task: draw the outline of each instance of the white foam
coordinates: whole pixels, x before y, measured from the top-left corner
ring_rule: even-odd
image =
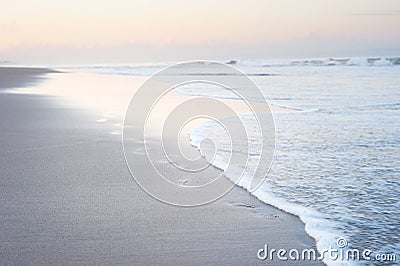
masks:
[[[398,65],[400,61],[399,57],[353,57],[349,58],[318,58],[312,59],[290,60],[264,60],[266,61],[258,60],[232,60],[228,63],[241,67],[279,67],[302,66],[358,66],[362,67],[371,66],[393,66]]]
[[[315,239],[318,251],[321,252],[329,247],[336,248],[336,240],[340,237],[344,237],[343,233],[337,231],[336,228],[340,227],[338,224],[331,222],[321,213],[309,207],[305,207],[298,204],[291,203],[284,199],[274,195],[272,187],[269,186],[268,182],[264,182],[258,189],[250,193],[261,201],[291,214],[298,216],[305,223],[305,230],[311,237]],[[207,134],[216,134],[216,130],[212,128],[213,121],[206,121],[190,131],[190,136],[191,144],[196,147],[203,155],[203,152],[200,147],[200,143],[204,139]],[[215,167],[223,171],[227,169],[229,161],[225,159],[229,156],[229,151],[220,149],[217,153],[217,155],[214,160],[210,162]],[[237,185],[247,190],[249,188],[253,174],[257,165],[250,162],[248,167],[251,169],[246,170]],[[237,171],[225,172],[225,175],[232,180],[236,180],[237,176],[236,175],[241,173],[241,168]],[[342,265],[342,262],[328,260],[330,258],[325,258],[324,262],[329,265]],[[217,142],[227,138],[219,138],[214,135],[214,140]],[[246,115],[241,116],[246,117]]]

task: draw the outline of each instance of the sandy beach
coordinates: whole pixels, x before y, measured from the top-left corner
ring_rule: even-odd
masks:
[[[118,121],[96,123],[99,115],[93,111],[73,107],[64,99],[54,96],[7,93],[7,89],[45,85],[47,80],[41,76],[54,71],[47,69],[13,68],[0,68],[0,115],[2,120],[0,134],[0,185],[0,265],[114,264],[136,265],[287,265],[288,261],[262,261],[257,258],[257,251],[266,244],[273,249],[299,249],[315,248],[315,241],[304,232],[304,224],[296,217],[261,202],[241,188],[236,187],[221,199],[210,204],[193,208],[174,207],[160,202],[145,193],[133,180],[125,163],[120,134],[110,134]],[[299,261],[298,265],[322,263]],[[61,73],[56,75],[75,75]]]

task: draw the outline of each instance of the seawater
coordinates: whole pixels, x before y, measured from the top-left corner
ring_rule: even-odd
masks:
[[[400,165],[400,67],[395,65],[314,65],[307,64],[268,66],[255,66],[251,65],[237,66],[246,73],[263,73],[272,75],[255,75],[251,77],[262,91],[270,104],[287,108],[293,111],[273,113],[276,131],[276,149],[272,166],[264,184],[253,194],[261,200],[300,217],[305,224],[307,233],[316,239],[318,249],[322,250],[331,246],[335,248],[337,238],[345,237],[349,247],[361,250],[368,248],[375,254],[382,253],[397,253],[400,247]],[[192,142],[196,147],[203,137],[213,138],[217,141],[224,142],[227,138],[221,137],[211,121],[198,127],[191,132]],[[207,91],[208,96],[222,97],[219,92],[214,93]],[[217,161],[213,163],[220,168],[224,168],[223,162]],[[200,93],[188,89],[187,94],[195,95]],[[325,261],[330,265],[336,262]]]

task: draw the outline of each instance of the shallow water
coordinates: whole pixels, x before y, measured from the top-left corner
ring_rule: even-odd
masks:
[[[274,162],[264,185],[254,194],[262,200],[284,210],[298,215],[306,224],[306,231],[316,239],[320,250],[330,246],[335,247],[338,237],[345,237],[350,248],[371,249],[375,254],[384,252],[391,253],[399,251],[400,237],[398,233],[400,222],[400,168],[398,163],[400,152],[400,116],[400,68],[396,66],[307,66],[252,67],[242,67],[242,71],[254,73],[266,72],[276,75],[252,77],[264,94],[270,104],[290,108],[295,112],[274,112],[276,132],[276,146]],[[197,128],[192,134],[198,138],[202,135],[212,134],[217,141],[224,141],[210,125]]]

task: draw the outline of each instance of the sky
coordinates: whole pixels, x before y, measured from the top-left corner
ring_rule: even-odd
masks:
[[[244,1],[232,0],[204,0],[198,1],[164,0],[115,0],[0,0],[0,61],[10,61],[18,63],[46,64],[119,63],[208,59],[216,60],[225,59],[257,59],[364,56],[400,56],[400,0],[248,0]]]

